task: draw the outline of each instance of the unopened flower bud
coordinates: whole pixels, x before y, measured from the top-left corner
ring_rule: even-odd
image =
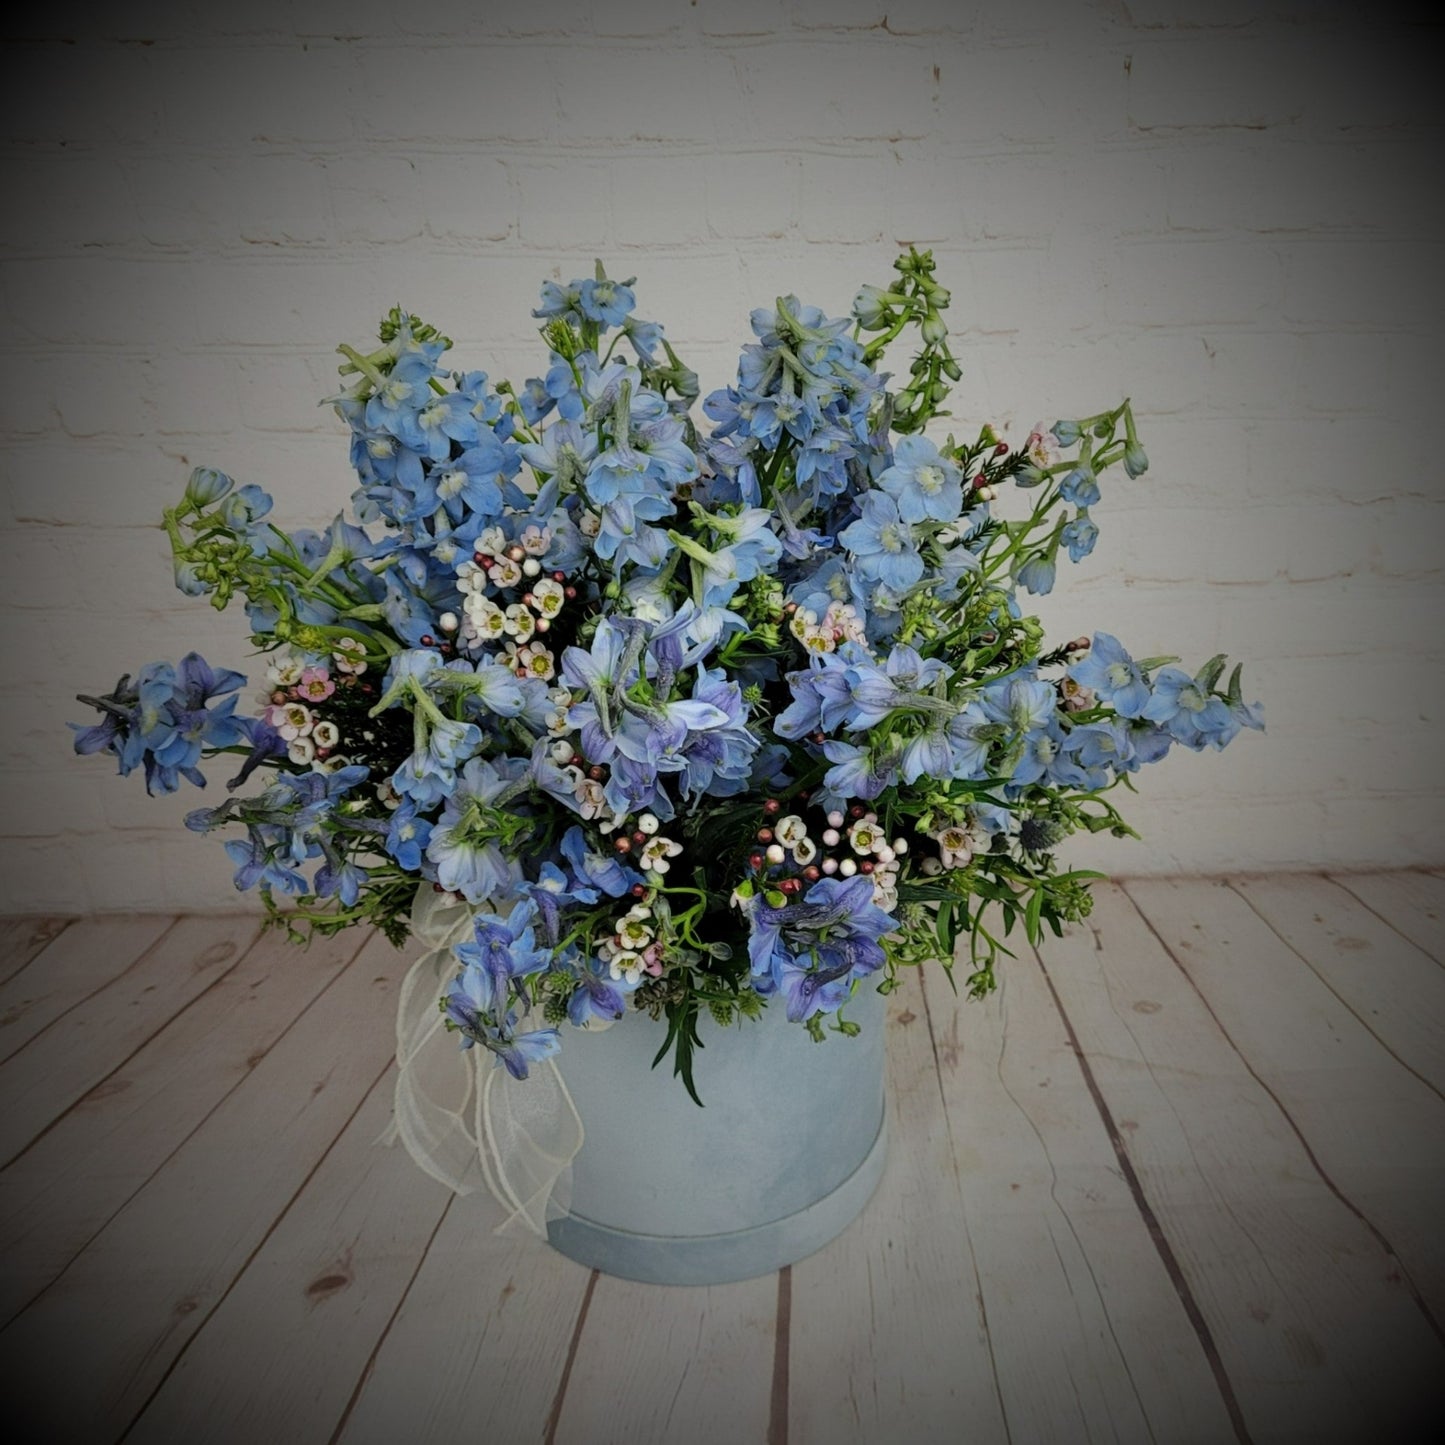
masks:
[[[186,486],[185,499],[200,507],[208,506],[220,500],[232,490],[234,483],[229,476],[215,469],[206,467],[195,467],[192,472]]]

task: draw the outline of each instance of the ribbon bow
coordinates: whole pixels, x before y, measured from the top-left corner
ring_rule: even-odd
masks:
[[[408,972],[400,992],[397,1020],[397,1076],[393,1122],[379,1142],[392,1145],[398,1137],[419,1166],[455,1192],[468,1195],[484,1185],[506,1212],[497,1233],[521,1227],[545,1238],[548,1220],[566,1214],[570,1196],[570,1167],[584,1140],[583,1124],[555,1062],[545,1059],[525,1082],[514,1081],[485,1048],[460,1049],[455,1034],[446,1029],[438,1001],[460,969],[451,949],[472,934],[472,908],[424,884],[418,889],[411,914],[412,935],[427,948]]]

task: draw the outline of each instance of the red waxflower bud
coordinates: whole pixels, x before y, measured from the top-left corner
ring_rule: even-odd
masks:
[[[775,815],[781,811],[782,804],[777,798],[769,798],[764,801],[762,806],[765,813],[769,815]]]
[[[816,865],[810,865],[804,869],[804,877],[809,881],[817,881],[821,876],[821,869]]]
[[[782,881],[779,886],[782,892],[789,895],[797,894],[802,886],[797,878],[787,878]]]
[[[632,837],[633,842],[639,845],[644,845],[647,841],[647,834],[640,829],[633,832]]]
[[[871,874],[875,868],[874,862],[870,859],[864,859],[858,863],[859,872],[863,874]]]
[[[594,781],[600,781],[605,775],[605,771],[601,764],[594,764],[588,770],[588,777]]]
[[[855,819],[862,818],[865,813],[865,808],[860,804],[856,803],[851,805],[848,811],[850,816]]]
[[[756,838],[759,843],[768,844],[772,842],[774,838],[774,834],[772,829],[764,827],[758,830],[756,834]]]
[[[764,855],[759,852],[753,852],[748,859],[749,866],[755,871],[762,868],[764,861]]]
[[[631,896],[639,899],[645,896],[646,892],[646,887],[642,884],[633,884],[630,890]]]
[[[632,848],[632,840],[624,835],[617,837],[614,841],[614,848],[618,853],[623,854],[630,852]]]

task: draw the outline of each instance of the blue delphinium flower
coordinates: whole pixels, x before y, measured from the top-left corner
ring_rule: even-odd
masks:
[[[123,676],[112,695],[101,698],[81,697],[104,714],[100,723],[89,728],[71,724],[76,733],[73,746],[79,755],[109,750],[117,756],[120,775],[127,775],[137,766],[143,766],[148,794],[175,792],[182,777],[202,788],[206,782],[197,765],[205,748],[225,748],[249,739],[241,721],[232,716],[237,700],[232,694],[246,682],[245,676],[227,669],[213,669],[198,653],[191,652],[176,667],[163,663],[148,664],[133,682]]]
[[[1127,718],[1143,717],[1150,698],[1150,689],[1142,670],[1115,637],[1106,633],[1096,633],[1086,655],[1068,668],[1068,675],[1077,683],[1092,690],[1100,701],[1113,707],[1118,714]]]
[[[1046,550],[1029,553],[1015,569],[1014,576],[1018,585],[1032,595],[1046,595],[1052,591],[1056,578],[1056,549],[1050,548]]]
[[[530,1066],[556,1054],[561,1049],[557,1028],[547,1028],[519,1034],[515,1032],[518,1019],[515,1012],[508,1012],[500,1022],[494,1022],[484,1007],[491,984],[480,969],[468,968],[457,978],[442,1002],[447,1020],[461,1033],[461,1048],[468,1049],[478,1042],[492,1053],[514,1079],[527,1079]]]
[[[893,464],[878,476],[875,485],[895,498],[900,516],[904,521],[914,523],[929,519],[952,522],[962,511],[962,477],[957,466],[943,457],[934,443],[923,436],[905,436],[895,449]]]
[[[1186,673],[1176,667],[1163,667],[1154,678],[1152,695],[1140,715],[1146,719],[1162,724],[1175,740],[1196,751],[1208,746],[1222,748],[1240,729],[1223,699],[1213,696]]]
[[[503,1017],[512,1004],[514,980],[540,972],[551,962],[551,949],[537,946],[534,926],[537,916],[537,905],[529,898],[515,904],[505,920],[495,914],[481,913],[473,918],[473,937],[456,945],[452,951],[467,973],[477,972],[481,979],[468,986],[468,997],[483,1001],[484,1011],[496,1020]]]
[[[391,813],[384,845],[388,854],[407,872],[421,874],[423,867],[423,860],[432,825],[428,820],[418,817],[416,805],[410,801],[406,801]]]
[[[864,578],[881,582],[897,593],[905,593],[922,578],[925,563],[918,550],[912,527],[901,517],[897,502],[885,493],[870,490],[862,499],[860,518],[843,529],[837,538],[855,556],[858,571]]]
[[[1086,462],[1081,462],[1064,477],[1059,489],[1062,498],[1076,507],[1087,508],[1096,504],[1101,496],[1096,477],[1090,464]]]
[[[614,853],[600,853],[589,848],[586,835],[581,827],[573,826],[564,834],[560,845],[561,851],[579,883],[590,884],[611,897],[620,897],[633,887],[643,883],[642,875],[623,864]]]
[[[506,895],[517,881],[518,865],[504,854],[498,843],[500,835],[493,803],[528,769],[526,760],[500,759],[493,762],[473,757],[458,776],[428,840],[426,855],[442,887],[462,894],[471,904]]]
[[[986,717],[992,722],[1003,725],[1013,736],[1024,736],[1045,728],[1054,720],[1056,709],[1056,693],[1051,685],[1025,673],[1016,673],[994,681],[980,693],[979,704]]]
[[[1077,564],[1093,551],[1098,535],[1098,528],[1092,521],[1086,511],[1081,511],[1062,528],[1061,540],[1067,548],[1071,562]]]
[[[770,994],[783,987],[788,1017],[797,1023],[823,1010],[837,1008],[845,1000],[854,980],[876,971],[886,959],[878,940],[897,926],[893,916],[874,905],[872,880],[861,875],[847,880],[827,878],[815,882],[801,900],[776,908],[760,897],[749,900],[749,959],[754,984],[760,993]]]

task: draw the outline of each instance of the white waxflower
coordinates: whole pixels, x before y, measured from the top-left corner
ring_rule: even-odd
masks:
[[[865,624],[852,603],[831,602],[821,624],[831,633],[835,641],[853,641],[859,643],[866,643],[866,635]]]
[[[854,852],[863,855],[869,855],[886,845],[886,841],[874,818],[866,816],[854,822],[848,831],[849,842]]]
[[[794,613],[789,626],[790,630],[795,637],[801,640],[805,640],[810,630],[816,627],[818,619],[816,613],[810,609],[800,608]]]
[[[276,687],[288,687],[293,686],[300,681],[304,667],[302,660],[291,656],[286,656],[270,662],[266,669],[266,679]]]
[[[311,764],[314,760],[316,755],[316,746],[310,737],[298,736],[288,742],[287,753],[289,760],[299,765]]]
[[[799,815],[787,815],[777,821],[773,828],[774,836],[777,842],[789,849],[808,836],[808,830],[804,821]]]
[[[578,801],[580,814],[584,819],[593,820],[607,808],[603,786],[600,782],[583,776],[580,782],[574,789],[574,795]]]
[[[325,759],[318,759],[314,765],[317,770],[330,774],[350,765],[350,760],[344,755],[338,753],[331,755]]]
[[[565,766],[571,763],[576,756],[575,749],[569,741],[561,740],[553,743],[549,749],[549,754],[553,762],[561,766]]]
[[[682,853],[683,849],[681,845],[659,834],[653,836],[643,848],[641,854],[642,868],[659,873],[666,873],[671,865],[667,860]]]
[[[549,548],[551,540],[550,529],[540,528],[533,523],[524,529],[518,540],[525,553],[534,558],[543,556]]]
[[[531,638],[535,630],[536,620],[534,614],[522,604],[517,603],[506,607],[504,626],[507,634],[517,639],[519,643],[524,642]]]
[[[589,539],[595,539],[599,534],[601,527],[601,519],[600,514],[585,509],[578,519],[577,524],[580,532]]]
[[[508,543],[505,532],[498,526],[493,525],[482,530],[476,539],[475,550],[482,555],[497,558],[503,556],[508,548]]]
[[[316,747],[330,749],[335,747],[339,740],[339,730],[335,723],[327,721],[319,721],[314,724],[310,736]]]
[[[338,640],[334,645],[332,656],[337,671],[357,676],[365,674],[368,665],[365,659],[365,646],[359,639],[347,637]]]
[[[645,963],[640,952],[625,950],[614,954],[608,962],[610,977],[615,981],[625,981],[630,985],[635,985],[640,982]]]
[[[941,866],[946,869],[964,867],[971,861],[973,854],[973,841],[968,829],[955,826],[951,826],[940,830],[932,835],[939,847]]]
[[[311,731],[315,721],[311,710],[299,703],[289,703],[279,709],[280,719],[274,723],[280,736],[288,742],[308,735]]]
[[[533,608],[540,616],[550,619],[557,617],[565,603],[565,590],[562,584],[551,578],[543,578],[532,587]]]
[[[804,837],[794,844],[792,848],[795,863],[801,867],[805,867],[814,861],[818,853],[817,845],[810,838]]]
[[[631,913],[617,921],[616,933],[623,947],[640,951],[646,948],[654,939],[654,931],[650,926],[647,917],[638,917]]]
[[[402,799],[388,780],[383,780],[375,789],[377,799],[388,811],[394,811],[401,805]]]
[[[526,676],[539,678],[545,681],[551,680],[556,674],[554,653],[540,643],[533,642],[520,649],[516,655],[516,670]]]
[[[483,596],[488,590],[490,585],[485,570],[474,561],[470,556],[456,565],[456,587],[465,596]]]
[[[943,871],[943,865],[938,858],[930,856],[924,858],[920,866],[921,872],[926,876],[935,876]]]
[[[506,632],[506,616],[500,607],[490,599],[475,593],[467,596],[464,601],[465,620],[462,633],[470,639],[481,641],[496,641]]]
[[[658,818],[653,813],[643,813],[637,820],[637,829],[650,836],[656,834],[660,825]]]
[[[488,569],[487,575],[492,583],[501,588],[515,587],[522,579],[523,574],[521,566],[509,557],[503,557],[496,560]]]
[[[811,653],[829,653],[836,650],[837,641],[832,632],[821,626],[813,626],[804,630],[801,640],[805,649]]]

